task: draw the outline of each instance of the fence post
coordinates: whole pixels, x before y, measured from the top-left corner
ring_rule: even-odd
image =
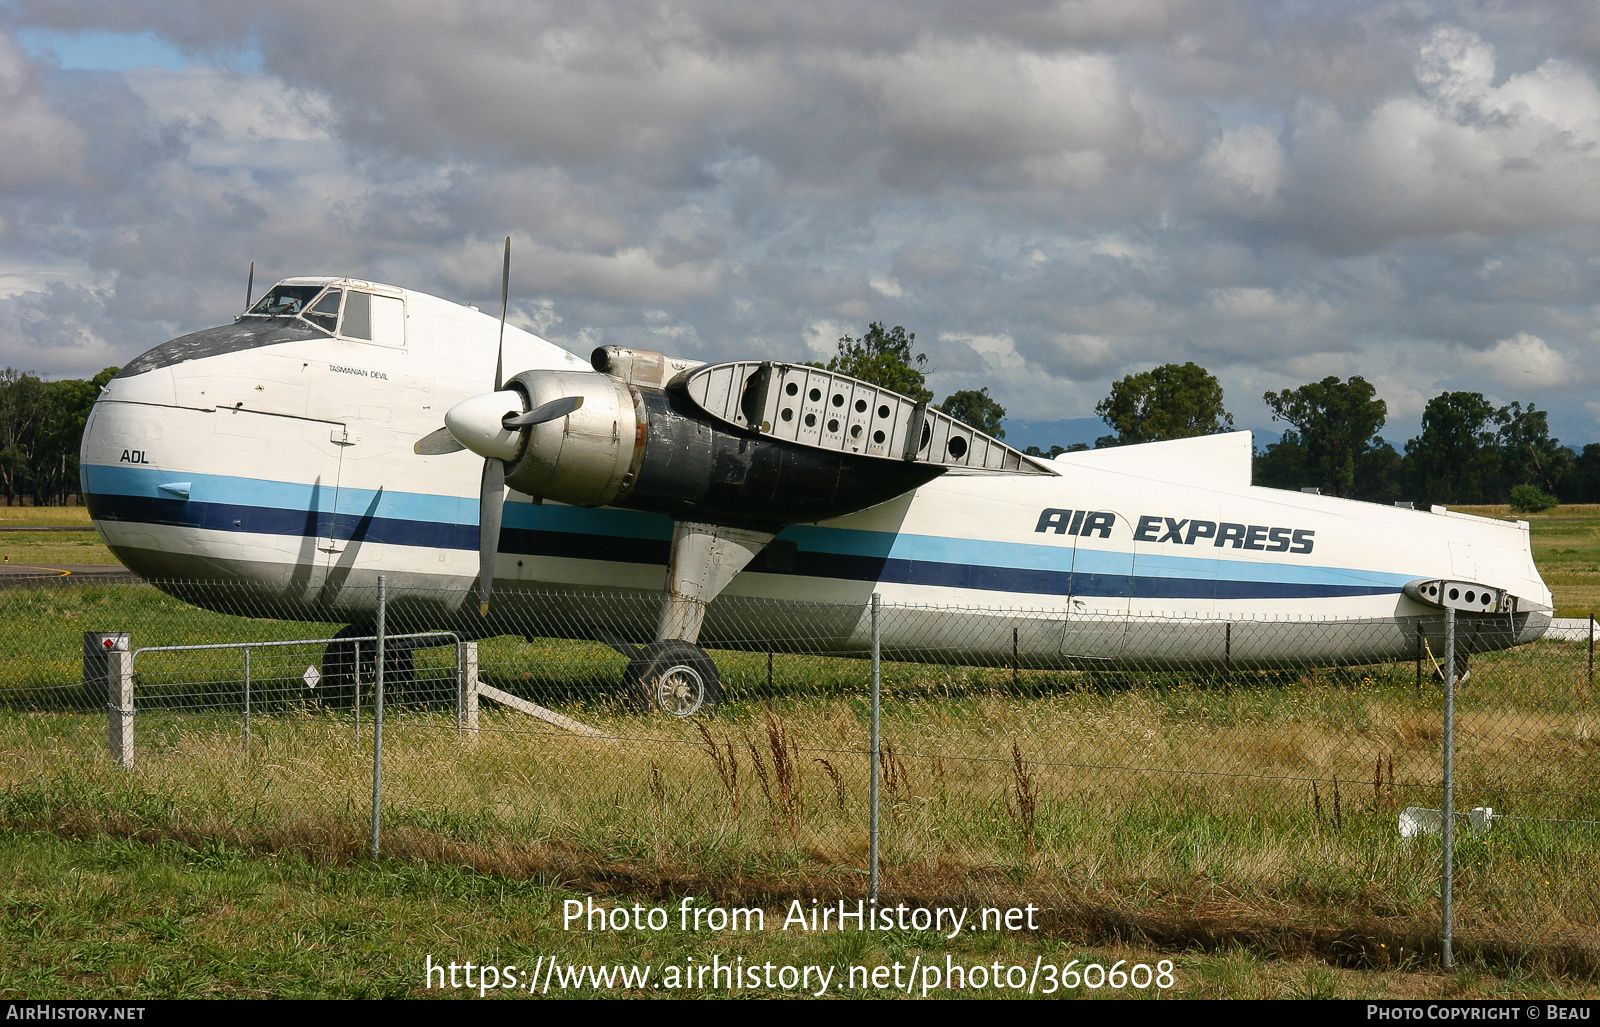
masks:
[[[1443,762],[1443,800],[1442,823],[1443,845],[1442,914],[1442,961],[1445,968],[1453,967],[1452,941],[1453,861],[1453,826],[1454,712],[1456,625],[1455,609],[1447,607],[1445,611]]]
[[[1595,633],[1596,620],[1592,613],[1589,620],[1588,658],[1587,673],[1587,682],[1592,693],[1594,684],[1593,673]]]
[[[250,753],[251,745],[251,658],[250,648],[247,644],[244,648],[244,691],[243,704],[245,753],[247,757]]]
[[[881,757],[880,716],[881,678],[880,645],[881,639],[880,616],[880,595],[874,591],[871,600],[871,688],[869,818],[869,899],[875,907],[879,896],[880,870],[880,763]]]
[[[464,641],[457,644],[458,684],[458,733],[473,741],[478,738],[479,724],[479,694],[478,690],[479,658],[478,642],[474,641]]]
[[[134,653],[127,651],[112,650],[108,655],[107,692],[109,748],[112,757],[122,768],[131,769],[133,765],[134,743],[134,697],[132,667]]]
[[[1424,649],[1424,629],[1420,617],[1416,626],[1415,682],[1416,695],[1419,700],[1422,696],[1423,657]]]
[[[371,827],[371,851],[373,859],[377,859],[380,853],[383,729],[384,713],[384,676],[386,592],[386,575],[380,574],[378,578],[376,621],[376,646],[374,698],[374,728]]]
[[[1231,621],[1225,625],[1225,694],[1231,694]]]

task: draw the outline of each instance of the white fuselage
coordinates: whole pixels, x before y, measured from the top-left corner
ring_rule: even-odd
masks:
[[[1459,578],[1505,589],[1520,600],[1514,639],[1529,641],[1547,624],[1552,600],[1533,563],[1526,524],[1391,507],[1250,486],[1251,436],[1238,434],[1065,455],[1051,463],[1056,477],[951,472],[889,503],[823,523],[788,526],[778,537],[791,555],[740,572],[723,595],[816,604],[835,644],[853,648],[864,639],[864,608],[873,591],[888,605],[926,607],[903,615],[889,644],[904,651],[961,647],[967,660],[998,659],[1015,645],[1034,659],[1216,658],[1218,646],[1179,644],[1172,623],[1293,621],[1325,626],[1300,633],[1305,655],[1333,659],[1380,658],[1410,653],[1416,619],[1436,613],[1401,594],[1405,582],[1426,578]],[[319,620],[370,618],[369,586],[384,573],[392,595],[427,598],[447,615],[477,577],[479,458],[470,452],[418,457],[411,445],[440,426],[449,407],[492,387],[499,323],[479,311],[415,292],[375,286],[404,317],[374,341],[317,337],[192,356],[113,380],[96,404],[83,439],[82,475],[96,525],[124,563],[154,581],[238,581]],[[513,617],[518,587],[570,595],[660,593],[673,523],[663,514],[542,504],[514,492],[506,506],[495,580]],[[582,360],[526,332],[505,329],[505,369],[589,370]],[[738,601],[713,605],[707,635],[739,636]],[[1269,632],[1230,639],[1230,658],[1247,663]]]

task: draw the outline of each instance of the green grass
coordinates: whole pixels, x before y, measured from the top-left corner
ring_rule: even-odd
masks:
[[[1579,617],[1600,614],[1600,505],[1567,505],[1539,514],[1512,514],[1507,506],[1455,507],[1461,512],[1497,517],[1513,517],[1529,521],[1535,561],[1543,578],[1554,594],[1557,617]]]
[[[0,525],[90,525],[90,521],[87,508],[80,506],[8,506],[0,505]]]
[[[1438,805],[1439,697],[1431,678],[1419,697],[1411,665],[1234,674],[1230,689],[1215,674],[1023,671],[1014,687],[1008,670],[885,664],[885,893],[949,905],[1038,903],[1052,911],[1044,936],[940,943],[928,938],[576,938],[547,922],[561,895],[592,893],[663,902],[691,894],[769,905],[790,898],[864,893],[867,720],[864,661],[778,654],[769,688],[765,653],[717,652],[727,700],[707,729],[738,784],[718,772],[697,726],[629,711],[614,693],[624,660],[599,643],[503,637],[481,644],[485,680],[610,732],[624,742],[579,741],[487,704],[477,742],[459,739],[448,705],[420,701],[392,709],[386,737],[385,861],[366,861],[371,723],[312,705],[298,677],[319,648],[256,656],[252,746],[245,757],[236,654],[141,661],[138,759],[131,774],[106,765],[104,710],[80,689],[82,631],[130,628],[141,645],[320,636],[338,627],[203,612],[142,585],[17,588],[0,592],[0,866],[8,876],[3,934],[15,967],[0,966],[0,993],[20,996],[407,995],[426,952],[512,963],[557,950],[563,960],[662,961],[715,952],[793,963],[1001,952],[1019,964],[1092,946],[1095,957],[1174,958],[1182,995],[1230,997],[1593,994],[1598,980],[1600,828],[1546,821],[1599,821],[1600,719],[1581,644],[1549,642],[1479,657],[1459,699],[1458,809],[1485,804],[1512,816],[1481,841],[1462,831],[1456,880],[1458,974],[1436,973],[1437,841],[1397,838],[1399,808]],[[1578,556],[1595,511],[1534,525],[1542,560]],[[448,649],[419,652],[419,677],[448,675]]]
[[[1051,910],[1057,938],[1149,938],[1170,950],[1230,937],[1264,955],[1301,953],[1365,967],[1431,966],[1438,919],[1436,840],[1401,841],[1397,813],[1406,805],[1438,806],[1438,698],[1431,683],[1419,701],[1410,666],[1236,675],[1231,691],[1207,677],[1026,671],[1013,689],[1009,672],[888,663],[885,674],[884,875],[886,893],[964,906],[1034,902]],[[510,881],[560,878],[580,888],[659,896],[698,894],[752,903],[776,895],[854,897],[864,893],[867,718],[861,661],[779,656],[769,692],[764,654],[718,653],[729,698],[706,730],[725,764],[720,773],[697,725],[633,713],[603,688],[619,674],[622,659],[597,644],[499,639],[484,647],[485,678],[607,731],[621,741],[578,740],[487,705],[477,741],[459,738],[450,710],[427,704],[392,710],[385,738],[385,853]],[[139,718],[139,754],[132,773],[105,766],[103,713],[73,712],[34,694],[33,708],[0,719],[0,827],[230,849],[335,868],[356,866],[365,854],[371,727],[294,699],[255,717],[248,759],[238,713],[167,715],[157,706]],[[1600,759],[1591,690],[1581,687],[1581,646],[1542,643],[1478,659],[1459,706],[1458,808],[1487,804],[1514,817],[1481,841],[1462,835],[1457,885],[1458,949],[1506,972],[1518,958],[1593,980],[1600,899],[1591,879],[1600,851],[1596,830],[1542,820],[1600,820],[1591,784]],[[234,633],[224,617],[193,635]],[[431,650],[420,666],[441,670],[445,650]]]
[[[0,533],[0,553],[9,564],[24,566],[93,565],[97,566],[120,567],[120,563],[105,545],[97,532],[10,532]]]
[[[563,931],[563,902],[592,897],[602,905],[666,902],[648,895],[595,894],[552,877],[513,878],[476,872],[448,862],[399,859],[329,865],[294,854],[268,855],[226,844],[191,845],[103,836],[77,838],[0,828],[0,934],[7,957],[0,961],[0,997],[46,999],[479,997],[477,990],[425,988],[425,961],[532,967],[553,956],[562,964],[649,964],[658,982],[663,968],[711,961],[832,966],[836,983],[850,966],[976,964],[1033,967],[1036,963],[1172,963],[1172,987],[1164,998],[1514,997],[1594,995],[1593,983],[1534,965],[1508,971],[1471,958],[1448,975],[1402,959],[1389,966],[1344,966],[1310,954],[1264,956],[1242,948],[1118,941],[1086,944],[1052,931],[966,934],[950,942],[929,932],[685,932],[673,920],[666,931]],[[636,996],[765,996],[767,988],[734,991],[707,987],[623,992]],[[1085,998],[1144,997],[1158,989],[1078,987],[1073,994]],[[786,910],[779,902],[768,906],[769,928],[775,928]],[[551,996],[587,997],[594,991],[552,987]]]

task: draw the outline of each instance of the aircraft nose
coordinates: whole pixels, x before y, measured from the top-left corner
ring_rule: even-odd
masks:
[[[526,407],[521,392],[506,390],[472,397],[454,405],[444,416],[445,424],[451,435],[466,448],[481,456],[509,461],[515,459],[521,445],[521,430],[506,430],[501,422],[508,415],[520,415]]]

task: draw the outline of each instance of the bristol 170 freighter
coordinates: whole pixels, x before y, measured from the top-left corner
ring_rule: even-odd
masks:
[[[1252,436],[1244,432],[1039,458],[1025,455],[931,407],[871,384],[802,364],[760,360],[708,363],[608,345],[585,360],[469,306],[369,281],[322,277],[284,279],[233,323],[167,341],[128,363],[97,400],[84,435],[81,478],[93,521],[126,566],[191,602],[243,612],[268,597],[275,615],[349,623],[351,635],[371,631],[378,575],[408,623],[481,637],[526,632],[537,601],[542,633],[604,638],[629,656],[628,685],[670,713],[692,715],[717,701],[718,671],[702,646],[744,647],[798,637],[843,653],[866,648],[871,594],[896,610],[884,623],[883,647],[900,658],[1039,666],[1361,663],[1412,657],[1422,628],[1438,652],[1439,611],[1456,608],[1471,649],[1499,648],[1537,639],[1549,622],[1552,600],[1533,563],[1527,524],[1252,487]],[[781,616],[758,600],[787,600]]]

